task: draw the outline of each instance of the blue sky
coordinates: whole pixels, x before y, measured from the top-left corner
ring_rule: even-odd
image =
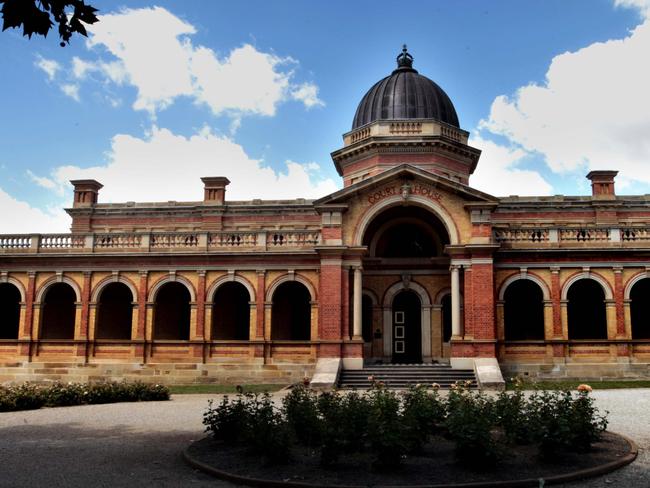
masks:
[[[484,151],[470,185],[496,195],[588,194],[590,190],[584,175],[591,169],[619,169],[618,193],[650,193],[650,64],[646,61],[650,47],[650,0],[444,1],[411,2],[406,8],[384,1],[326,2],[288,1],[93,1],[89,2],[100,9],[101,21],[90,28],[89,40],[75,36],[68,47],[60,48],[56,37],[25,39],[15,30],[0,34],[2,58],[0,140],[0,233],[66,231],[70,221],[61,208],[71,203],[70,178],[95,178],[104,184],[99,201],[201,200],[201,176],[227,175],[232,181],[227,193],[230,199],[318,197],[338,188],[341,183],[328,155],[342,145],[341,135],[349,129],[358,102],[370,86],[391,72],[403,42],[415,58],[415,68],[441,85],[453,100],[463,128],[471,132],[471,144]]]

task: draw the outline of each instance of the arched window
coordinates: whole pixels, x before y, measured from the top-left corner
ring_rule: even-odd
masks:
[[[189,291],[186,286],[178,282],[169,282],[162,285],[156,294],[153,336],[155,340],[189,340],[190,316],[190,304],[191,296]]]
[[[601,285],[596,280],[585,278],[577,281],[570,286],[567,296],[568,302],[568,325],[569,339],[607,339],[607,331],[605,305],[605,295]]]
[[[66,283],[55,283],[48,288],[45,293],[42,314],[40,339],[73,339],[75,331],[76,299],[76,295],[72,287]]]
[[[544,314],[543,293],[539,285],[532,280],[520,279],[509,284],[504,293],[504,318],[505,340],[544,340]]]
[[[447,294],[441,299],[442,313],[442,320],[443,342],[450,342],[452,334],[451,305],[451,294]]]
[[[272,339],[281,340],[309,340],[311,335],[311,316],[310,295],[308,290],[302,283],[295,281],[287,281],[279,285],[273,294],[272,315]]]
[[[631,326],[633,339],[646,339],[650,338],[650,279],[645,278],[636,282],[633,286],[630,292],[631,308]]]
[[[10,283],[0,283],[0,339],[17,339],[19,330],[20,306],[21,297],[20,292],[16,286]]]
[[[373,302],[371,297],[364,294],[362,297],[362,335],[364,342],[371,342],[373,337]]]
[[[213,298],[212,321],[212,333],[211,337],[216,340],[248,340],[250,335],[250,317],[249,292],[243,284],[233,281],[221,285],[216,291]]]
[[[133,294],[126,284],[119,282],[115,282],[107,285],[102,289],[97,306],[97,318],[96,339],[121,339],[126,340],[131,339],[132,327]]]

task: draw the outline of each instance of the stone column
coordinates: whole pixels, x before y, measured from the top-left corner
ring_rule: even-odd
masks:
[[[452,309],[451,313],[452,323],[452,339],[460,339],[462,336],[461,317],[460,310],[460,290],[459,267],[458,265],[453,265],[450,267],[451,271],[451,305]]]
[[[362,268],[358,265],[354,270],[353,299],[353,339],[358,340],[362,340]]]
[[[30,342],[21,344],[20,354],[23,356],[27,356],[29,361],[31,361],[32,349],[32,344],[37,338],[35,333],[34,320],[34,307],[36,284],[36,273],[31,271],[28,274],[28,281],[25,299],[25,313],[19,337],[21,339],[28,339]]]

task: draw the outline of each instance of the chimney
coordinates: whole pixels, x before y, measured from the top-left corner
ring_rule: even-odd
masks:
[[[223,205],[225,200],[226,186],[231,182],[225,177],[202,177],[201,179],[204,184],[204,203],[219,205]]]
[[[73,208],[84,207],[90,207],[97,203],[99,190],[104,186],[96,180],[88,179],[90,180],[71,180],[70,182],[74,187],[74,193]]]
[[[592,186],[592,198],[597,199],[616,199],[614,186],[615,182],[615,177],[618,173],[618,171],[604,170],[596,170],[588,173],[586,177],[591,180]]]

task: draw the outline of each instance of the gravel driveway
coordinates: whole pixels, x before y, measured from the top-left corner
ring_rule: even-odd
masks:
[[[192,441],[203,437],[202,414],[211,395],[175,395],[171,402],[131,403],[59,408],[11,413],[0,413],[0,487],[48,487],[195,486],[233,486],[193,470],[182,461],[180,451]],[[610,430],[627,435],[635,440],[640,448],[639,458],[632,465],[599,479],[567,485],[573,487],[650,487],[650,390],[645,389],[600,391],[594,392],[599,408],[610,410]]]

